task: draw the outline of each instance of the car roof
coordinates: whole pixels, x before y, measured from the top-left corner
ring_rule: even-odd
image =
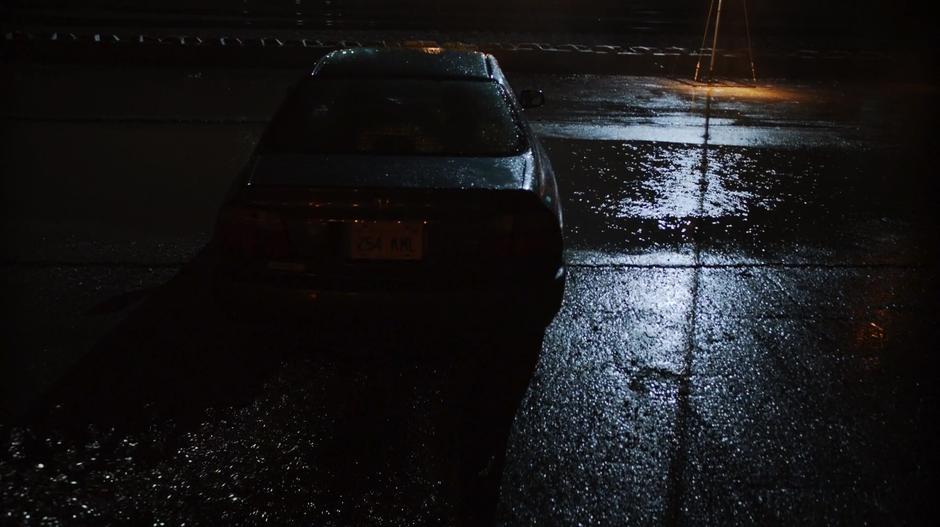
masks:
[[[391,78],[493,80],[492,69],[488,62],[488,55],[477,51],[469,51],[430,47],[423,48],[348,48],[334,51],[321,58],[312,74],[318,77],[341,78],[359,77],[376,78]]]

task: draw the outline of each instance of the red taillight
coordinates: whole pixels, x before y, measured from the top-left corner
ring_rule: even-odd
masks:
[[[245,206],[231,205],[224,208],[220,215],[218,230],[222,245],[227,251],[244,257],[271,258],[283,257],[288,255],[290,248],[287,229],[281,216],[273,211]]]
[[[548,211],[544,212],[519,215],[514,218],[513,225],[513,254],[519,257],[542,256],[551,256],[561,251],[560,236],[554,217]]]

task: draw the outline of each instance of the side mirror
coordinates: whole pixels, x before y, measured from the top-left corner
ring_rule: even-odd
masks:
[[[520,105],[524,108],[535,108],[544,105],[545,101],[544,93],[540,90],[533,90],[527,89],[521,91],[519,94],[519,99]]]

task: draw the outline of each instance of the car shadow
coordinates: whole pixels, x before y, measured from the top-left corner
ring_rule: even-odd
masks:
[[[27,419],[34,438],[31,457],[97,466],[127,456],[127,444],[141,445],[132,454],[137,483],[150,471],[161,478],[168,471],[185,480],[192,494],[215,492],[226,483],[193,474],[188,464],[244,466],[241,444],[251,441],[260,460],[252,463],[255,478],[238,489],[241,494],[275,505],[282,519],[319,523],[328,517],[340,524],[370,523],[383,516],[410,523],[477,525],[493,522],[506,438],[528,378],[500,375],[491,358],[529,346],[536,358],[542,340],[472,330],[473,324],[411,327],[365,320],[360,326],[322,327],[311,321],[251,325],[228,320],[211,295],[211,258],[204,251],[164,285],[139,298],[114,299],[99,309],[129,308],[129,314],[49,392]],[[181,517],[212,521],[241,514],[239,507],[217,504],[184,510]],[[135,509],[149,505],[129,500]],[[81,447],[96,444],[92,454]],[[269,489],[284,489],[273,497]]]

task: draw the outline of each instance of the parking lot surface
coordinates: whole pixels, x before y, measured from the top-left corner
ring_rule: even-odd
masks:
[[[925,513],[936,448],[927,427],[933,419],[937,297],[937,222],[927,130],[937,87],[899,81],[717,83],[711,86],[676,78],[508,73],[514,88],[540,87],[549,102],[528,115],[550,154],[564,200],[569,278],[563,309],[546,333],[539,364],[517,411],[501,485],[499,519],[507,525],[575,525],[813,523],[913,523]],[[198,262],[223,195],[297,71],[293,70],[75,67],[19,64],[6,67],[0,89],[3,235],[2,401],[0,499],[4,522],[131,520],[177,524],[185,520],[250,524],[296,520],[322,525],[436,523],[453,519],[444,386],[452,347],[473,351],[498,334],[454,343],[454,335],[389,334],[386,346],[361,347],[355,337],[239,328],[214,311]],[[431,361],[403,361],[394,353],[418,340],[434,354]],[[106,417],[121,414],[123,426],[114,427]]]

